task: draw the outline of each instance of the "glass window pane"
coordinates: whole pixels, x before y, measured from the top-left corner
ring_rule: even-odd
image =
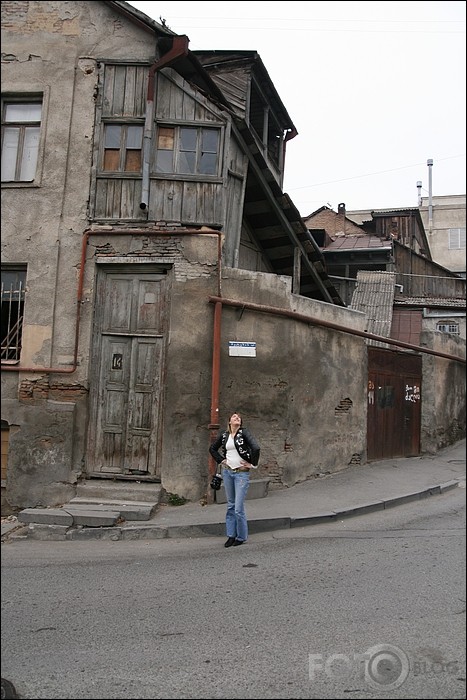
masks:
[[[119,149],[121,141],[121,126],[117,125],[107,125],[105,129],[105,148],[115,148]]]
[[[4,129],[4,138],[2,147],[1,168],[1,173],[2,181],[14,181],[15,177],[16,163],[18,149],[19,135],[19,128],[8,127]]]
[[[218,147],[219,131],[216,129],[203,129],[202,134],[202,152],[218,153]]]
[[[196,151],[197,130],[196,128],[180,128],[180,150]]]
[[[35,178],[38,155],[40,129],[37,127],[27,127],[25,130],[24,144],[20,172],[20,180],[25,181],[31,181]]]
[[[200,174],[206,174],[213,175],[217,174],[217,156],[214,154],[203,153],[200,159]]]
[[[193,152],[181,152],[179,158],[179,162],[178,173],[195,173],[195,166],[196,154]]]
[[[26,271],[12,270],[2,270],[1,275],[1,284],[2,300],[7,299],[24,300],[24,293],[26,277]]]
[[[127,130],[127,142],[126,147],[129,148],[141,149],[142,142],[143,128],[139,126],[129,126]]]
[[[156,154],[156,172],[161,173],[174,173],[173,164],[173,151],[159,150]]]
[[[19,103],[15,104],[6,104],[5,120],[13,122],[36,122],[41,120],[41,111],[42,107],[41,103],[35,103],[31,104],[23,103]]]

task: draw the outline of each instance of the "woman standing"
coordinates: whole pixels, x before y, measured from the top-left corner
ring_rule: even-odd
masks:
[[[260,445],[249,431],[242,426],[242,416],[236,412],[230,416],[227,430],[221,431],[208,450],[218,465],[222,466],[222,474],[227,501],[226,524],[227,540],[224,547],[237,546],[244,544],[248,538],[248,525],[245,510],[244,502],[248,490],[250,477],[250,469],[258,466],[260,452]]]

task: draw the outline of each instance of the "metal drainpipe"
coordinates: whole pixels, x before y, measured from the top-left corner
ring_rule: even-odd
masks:
[[[124,229],[116,231],[102,231],[90,229],[84,231],[82,240],[80,268],[77,293],[77,305],[75,329],[75,337],[73,361],[71,367],[26,367],[18,365],[7,365],[1,364],[1,371],[8,371],[49,374],[70,374],[76,371],[78,364],[78,357],[80,322],[84,280],[84,273],[86,261],[86,253],[88,241],[91,235],[105,236],[132,235],[162,236],[203,235],[218,235],[217,257],[218,259],[217,292],[218,296],[221,296],[221,268],[222,232],[217,230],[207,228],[205,229],[191,229],[168,231],[150,231],[143,229]]]
[[[161,69],[168,66],[181,57],[188,55],[188,45],[189,41],[187,35],[174,36],[172,47],[160,60],[155,62],[149,70],[145,122],[143,138],[142,188],[140,207],[143,211],[147,209],[149,202],[150,168],[152,135],[153,131],[154,103],[155,87],[155,73]]]
[[[70,374],[76,371],[78,359],[80,320],[87,246],[90,235],[108,236],[115,235],[159,235],[164,236],[179,235],[210,235],[214,234],[218,236],[217,253],[217,294],[219,299],[222,295],[221,280],[222,238],[222,231],[207,228],[205,229],[186,229],[182,231],[148,231],[144,229],[127,229],[115,231],[101,231],[89,229],[84,231],[82,242],[80,271],[77,295],[77,310],[73,364],[68,368],[38,367],[26,367],[7,365],[1,365],[1,371],[9,371],[50,374],[54,373],[61,374]],[[211,393],[210,430],[211,442],[215,439],[219,426],[219,396],[220,374],[221,328],[222,302],[215,304],[213,337]],[[209,482],[216,469],[215,461],[209,453],[208,472]],[[208,504],[214,503],[214,492],[210,489],[208,483],[206,500]]]
[[[89,237],[93,235],[98,236],[145,235],[153,236],[208,235],[217,234],[217,296],[220,300],[215,304],[214,315],[214,325],[212,347],[211,411],[211,421],[209,425],[211,443],[215,440],[219,426],[219,395],[220,373],[222,304],[220,298],[222,294],[221,278],[222,250],[222,231],[207,229],[186,229],[182,231],[148,231],[144,229],[125,229],[117,231],[95,231],[91,229],[83,232],[83,240],[81,246],[81,261],[78,284],[75,337],[75,346],[72,366],[67,368],[57,367],[21,367],[17,365],[2,365],[0,370],[14,372],[34,372],[44,374],[70,374],[76,371],[78,364],[79,333],[84,279],[84,268],[86,264],[86,253]],[[208,482],[215,473],[217,465],[213,457],[209,454],[208,471]],[[206,491],[206,499],[209,504],[214,502],[215,496],[208,483]]]
[[[405,348],[419,352],[432,355],[459,362],[465,364],[467,359],[460,357],[436,351],[425,347],[407,343],[389,338],[354,329],[296,312],[284,309],[251,303],[247,303],[225,298],[210,297],[209,301],[216,304],[220,302],[225,305],[277,315],[298,320],[313,325],[320,326],[357,336]]]
[[[219,420],[219,400],[220,378],[221,327],[222,302],[216,301],[214,308],[213,339],[212,360],[211,397],[211,409],[209,429],[210,431],[210,443],[214,442],[220,427]],[[217,465],[213,457],[209,453],[208,472],[208,479],[210,480],[217,470]],[[211,504],[215,502],[215,491],[211,490],[208,483],[206,495],[207,504]]]
[[[429,234],[432,234],[433,225],[432,206],[432,175],[433,159],[428,159],[427,161],[429,180],[429,195],[428,218],[428,222]]]

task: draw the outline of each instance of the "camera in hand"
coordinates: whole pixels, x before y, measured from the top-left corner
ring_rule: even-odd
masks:
[[[217,474],[213,476],[210,484],[211,488],[215,490],[219,490],[221,488],[222,482],[222,478],[220,474]]]

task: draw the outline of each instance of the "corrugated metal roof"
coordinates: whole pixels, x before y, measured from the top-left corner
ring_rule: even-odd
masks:
[[[392,272],[376,271],[358,271],[357,276],[357,283],[352,296],[350,307],[365,314],[367,321],[366,332],[385,337],[390,337],[395,289],[396,274]],[[373,341],[368,341],[373,344],[385,348],[386,344]]]

